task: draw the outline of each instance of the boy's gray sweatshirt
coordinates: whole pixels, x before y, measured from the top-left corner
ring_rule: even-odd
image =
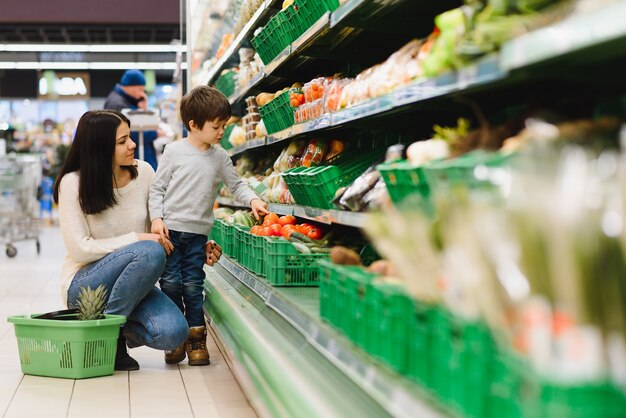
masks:
[[[168,229],[177,231],[208,235],[214,222],[213,207],[218,191],[219,185],[222,180],[237,200],[249,205],[251,200],[258,197],[236,173],[229,155],[222,147],[214,146],[203,152],[191,145],[186,138],[182,140],[169,144],[165,149],[158,166],[154,180],[150,190],[149,203],[150,219],[162,218]]]

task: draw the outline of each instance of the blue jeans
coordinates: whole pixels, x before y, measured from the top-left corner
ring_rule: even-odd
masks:
[[[127,316],[124,332],[129,348],[145,345],[160,350],[173,350],[184,342],[188,336],[188,328],[185,319],[174,303],[158,289],[155,285],[164,268],[166,255],[164,250],[158,243],[151,241],[139,241],[110,253],[98,261],[86,265],[76,273],[68,290],[68,307],[75,307],[81,287],[90,286],[93,290],[103,283],[107,290],[108,300],[105,313]]]
[[[161,289],[179,308],[185,314],[189,327],[205,326],[202,307],[203,303],[203,286],[205,275],[203,268],[206,259],[205,248],[207,237],[203,235],[169,230],[170,239],[174,247],[173,251],[167,259],[165,269],[159,282]]]

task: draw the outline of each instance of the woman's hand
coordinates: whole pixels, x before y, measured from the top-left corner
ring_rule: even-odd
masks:
[[[167,238],[162,238],[159,234],[147,233],[139,233],[137,235],[139,240],[151,240],[158,243],[162,245],[168,257],[172,252],[174,248],[172,242]]]
[[[207,265],[212,266],[219,260],[222,254],[222,249],[215,241],[211,240],[205,244],[206,261],[205,261]]]
[[[260,216],[261,215],[265,215],[269,213],[268,208],[268,204],[262,200],[258,198],[256,198],[251,200],[250,204],[254,217],[258,220]]]

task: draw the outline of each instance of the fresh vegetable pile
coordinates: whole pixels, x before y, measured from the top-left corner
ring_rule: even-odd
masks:
[[[325,253],[331,251],[328,247],[330,243],[331,233],[324,236],[321,229],[309,223],[296,224],[296,218],[290,215],[279,216],[273,212],[264,217],[261,225],[256,225],[251,228],[249,233],[259,236],[268,236],[283,237],[291,242],[301,253],[308,254],[313,252],[320,253]]]

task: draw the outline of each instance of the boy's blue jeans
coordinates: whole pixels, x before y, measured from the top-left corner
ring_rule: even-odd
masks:
[[[98,261],[86,265],[76,273],[68,290],[68,306],[74,308],[81,288],[89,286],[94,289],[103,283],[107,289],[108,300],[105,313],[126,316],[125,334],[129,348],[144,345],[161,350],[173,350],[184,342],[188,336],[188,327],[184,317],[174,303],[158,289],[155,285],[164,268],[166,255],[161,245],[152,241],[140,241],[110,253]]]
[[[205,275],[203,268],[206,259],[205,246],[207,239],[205,235],[169,230],[170,240],[174,247],[173,251],[167,259],[164,271],[159,282],[161,289],[179,308],[184,314],[190,327],[204,326],[203,303],[203,286]]]

